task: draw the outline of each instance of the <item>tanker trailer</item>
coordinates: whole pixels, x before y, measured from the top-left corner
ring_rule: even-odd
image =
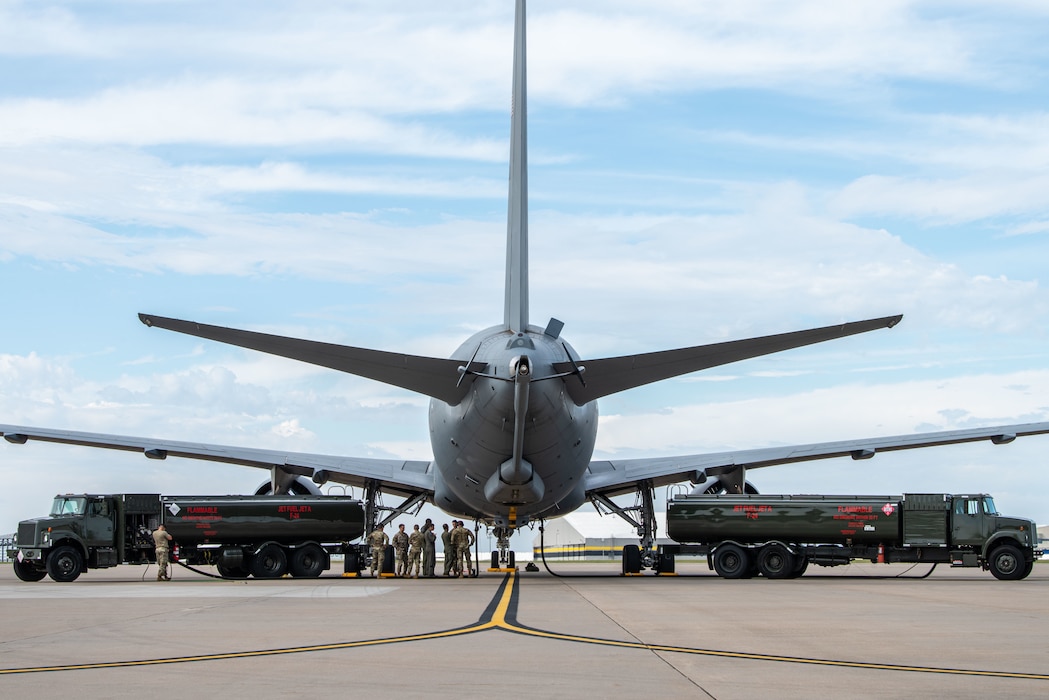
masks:
[[[163,522],[177,545],[177,558],[189,564],[213,564],[224,577],[276,578],[288,573],[296,577],[316,577],[330,567],[330,554],[344,551],[344,544],[363,536],[365,528],[364,504],[354,498],[329,496],[165,496],[160,499]]]
[[[66,494],[56,496],[49,516],[19,522],[16,547],[7,551],[18,579],[32,583],[48,576],[59,582],[74,582],[85,570],[106,568],[124,564],[151,564],[156,562],[152,532],[163,522],[174,539],[174,557],[193,565],[214,564],[223,576],[273,578],[288,572],[297,577],[317,577],[330,566],[330,554],[341,553],[356,557],[359,545],[348,544],[365,534],[364,506],[359,500],[342,496],[162,496],[158,494]]]
[[[955,567],[980,567],[1002,580],[1023,580],[1032,571],[1037,535],[1033,521],[999,516],[990,495],[910,494],[899,496],[756,495],[679,496],[668,502],[667,535],[678,543],[704,545],[710,567],[723,578],[742,578],[759,574],[769,578],[793,578],[801,575],[809,565],[834,566],[847,564],[858,558],[877,563],[947,563]]]

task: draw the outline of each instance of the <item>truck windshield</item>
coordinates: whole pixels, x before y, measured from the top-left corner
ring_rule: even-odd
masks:
[[[998,515],[994,502],[992,497],[986,495],[983,499],[984,510],[986,514],[994,515]]]
[[[50,515],[54,516],[63,515],[83,515],[86,504],[86,499],[82,497],[66,497],[60,496],[55,498],[53,504]]]

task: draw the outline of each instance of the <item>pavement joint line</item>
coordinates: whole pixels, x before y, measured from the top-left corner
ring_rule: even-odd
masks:
[[[520,581],[515,572],[508,572],[490,603],[475,624],[439,631],[376,639],[261,650],[207,654],[164,658],[18,668],[0,669],[0,676],[19,674],[106,669],[211,661],[358,648],[453,637],[496,629],[523,635],[554,640],[663,653],[686,654],[757,661],[828,666],[872,670],[1049,681],[1049,674],[944,668],[798,657],[686,647],[590,637],[555,632],[529,627],[518,622],[516,618]]]

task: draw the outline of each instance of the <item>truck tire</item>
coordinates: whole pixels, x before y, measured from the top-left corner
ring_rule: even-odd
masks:
[[[802,576],[807,569],[809,561],[803,552],[795,556],[795,565],[788,578],[794,579]]]
[[[27,582],[37,582],[43,579],[47,575],[47,571],[25,561],[19,561],[17,558],[13,560],[12,564],[15,575],[21,580]]]
[[[1001,544],[991,552],[988,563],[992,575],[999,580],[1019,580],[1026,577],[1029,572],[1023,554],[1018,548],[1010,544]]]
[[[758,552],[757,563],[758,571],[763,576],[770,579],[776,579],[789,578],[795,567],[795,557],[783,544],[774,543],[765,546]]]
[[[221,564],[216,564],[216,570],[221,577],[231,579],[243,579],[248,577],[249,572],[240,567],[232,567]]]
[[[270,544],[262,547],[252,560],[251,567],[251,573],[258,579],[279,578],[287,571],[287,557],[283,548],[275,544]]]
[[[290,572],[293,577],[304,578],[317,578],[329,567],[326,553],[319,545],[309,544],[295,550],[292,555],[290,565]]]
[[[713,557],[713,565],[716,573],[723,578],[730,579],[739,579],[746,576],[750,567],[750,561],[749,553],[742,547],[733,543],[726,543],[719,546],[715,551]]]
[[[56,582],[71,582],[76,580],[82,572],[84,567],[83,557],[77,549],[71,546],[62,546],[53,550],[46,559],[46,567],[48,575]]]

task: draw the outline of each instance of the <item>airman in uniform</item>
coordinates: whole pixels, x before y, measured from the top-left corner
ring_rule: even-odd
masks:
[[[156,562],[158,566],[158,570],[157,581],[171,581],[170,577],[168,573],[169,555],[170,550],[169,543],[173,538],[168,532],[167,534],[165,525],[160,524],[157,529],[152,534],[155,546],[156,556]]]
[[[435,565],[436,547],[435,549],[436,536],[434,532],[435,526],[428,518],[427,525],[423,533],[423,577],[433,578],[435,575]]]
[[[468,530],[466,530],[462,521],[453,521],[453,528],[451,532],[451,539],[454,550],[453,576],[462,578],[463,574],[463,562],[464,552],[468,547],[472,537]]]
[[[420,571],[420,556],[422,552],[424,544],[424,538],[421,532],[418,524],[415,524],[413,533],[408,538],[410,547],[409,560],[407,572],[413,578],[418,578]]]
[[[443,530],[441,537],[444,554],[444,568],[443,575],[447,577],[451,575],[453,560],[453,548],[451,542],[451,532],[447,523],[443,524]]]
[[[394,548],[395,560],[395,575],[402,578],[408,574],[408,559],[409,537],[405,530],[405,525],[401,523],[398,527],[398,532],[392,537],[392,544]]]
[[[464,527],[464,523],[460,520],[460,525],[465,536],[462,542],[462,547],[461,556],[465,563],[466,576],[472,575],[473,568],[472,565],[471,548],[475,540],[474,532]]]
[[[450,538],[451,550],[449,555],[452,561],[451,568],[451,577],[457,577],[461,575],[461,561],[459,547],[461,536],[459,524],[458,520],[453,520],[451,524]]]
[[[389,543],[389,537],[385,534],[383,525],[379,525],[368,537],[368,541],[372,551],[371,573],[372,577],[376,577],[376,570],[377,568],[380,576],[382,575],[386,547]]]

